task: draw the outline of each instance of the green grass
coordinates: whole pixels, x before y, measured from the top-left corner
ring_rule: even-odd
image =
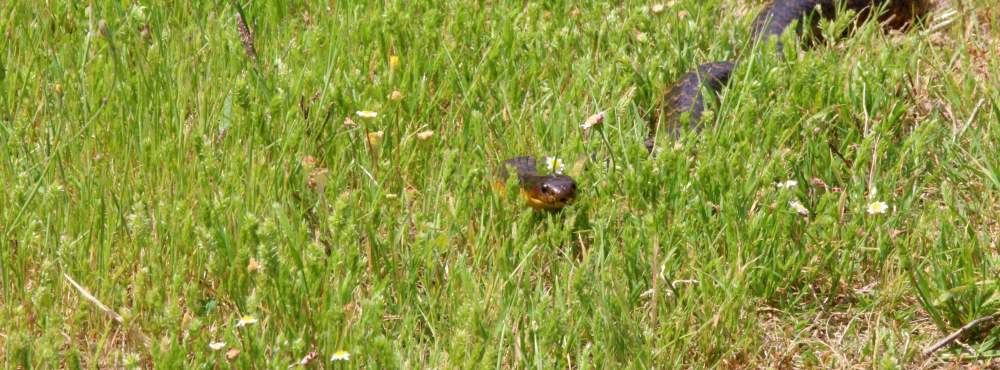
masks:
[[[981,330],[925,360],[921,349],[968,322],[1000,310],[1000,198],[1000,22],[1000,13],[985,0],[951,0],[956,16],[949,27],[888,34],[868,23],[847,38],[832,37],[812,48],[787,47],[785,60],[748,48],[749,24],[763,2],[681,0],[657,15],[638,2],[446,2],[255,2],[242,6],[256,37],[257,64],[244,54],[232,3],[136,4],[128,1],[52,2],[9,1],[0,5],[0,168],[0,362],[6,367],[285,368],[314,349],[320,356],[312,366],[348,368],[615,368],[755,366],[838,367],[920,366],[1000,356],[1000,330]],[[727,59],[740,62],[732,83],[707,119],[709,127],[650,158],[642,146],[648,116],[662,89],[698,63]],[[522,154],[562,156],[580,184],[579,202],[559,213],[536,213],[521,206],[515,190],[491,191],[493,168],[503,159]],[[66,273],[124,319],[118,324],[68,283]],[[578,124],[602,109],[609,113],[603,126],[584,134]],[[328,171],[325,183],[311,185],[307,155]],[[890,205],[887,214],[867,215],[865,206],[876,199]],[[850,19],[824,23],[826,35],[840,34]],[[787,204],[797,198],[811,213],[801,218]],[[353,355],[348,363],[328,361],[341,348]],[[260,322],[235,329],[242,315],[254,315]],[[776,190],[775,181],[798,180],[794,189]],[[368,146],[366,134],[382,130],[381,142]],[[373,120],[354,116],[359,109],[379,112]],[[224,355],[231,347],[241,353],[230,361]],[[208,348],[216,341],[227,342],[220,352]]]

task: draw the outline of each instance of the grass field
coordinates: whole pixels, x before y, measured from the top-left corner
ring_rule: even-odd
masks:
[[[948,0],[925,25],[904,33],[885,33],[873,22],[842,38],[851,18],[822,23],[826,42],[784,48],[785,58],[748,47],[749,25],[764,1],[666,0],[662,9],[643,2],[502,1],[332,2],[247,2],[242,9],[252,30],[256,59],[242,45],[234,4],[205,1],[140,5],[135,1],[37,2],[14,0],[0,4],[0,214],[0,362],[7,368],[283,368],[316,351],[310,366],[322,368],[412,368],[911,367],[974,364],[1000,355],[1000,330],[985,322],[926,358],[920,352],[949,333],[1000,310],[1000,38],[1000,10],[988,0]],[[652,107],[668,84],[699,63],[728,58],[740,63],[728,89],[710,107],[706,129],[648,156],[642,145]],[[537,213],[523,207],[512,182],[506,192],[492,190],[494,169],[502,159],[524,154],[561,157],[581,186],[577,203],[558,213]],[[596,112],[607,111],[605,123],[584,133],[579,125]],[[878,201],[888,205],[884,213],[866,211]],[[331,361],[337,350],[351,354],[348,361]]]

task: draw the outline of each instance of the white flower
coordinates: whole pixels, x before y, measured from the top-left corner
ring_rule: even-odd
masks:
[[[603,123],[605,116],[605,112],[601,111],[587,118],[587,119],[584,123],[580,125],[581,129],[586,130]]]
[[[887,212],[888,208],[887,203],[880,201],[875,201],[867,204],[867,213],[872,215],[879,214],[883,214]]]
[[[789,206],[795,211],[799,214],[803,216],[808,216],[810,212],[809,211],[800,201],[796,200],[792,200],[790,201],[789,202]]]
[[[277,75],[285,75],[289,72],[287,66],[280,57],[275,57],[274,61],[274,65],[276,70]]]
[[[778,182],[775,186],[779,189],[788,189],[796,187],[799,183],[795,180],[789,180],[782,182]]]
[[[357,110],[356,115],[362,118],[376,118],[378,114],[377,112],[371,111],[358,111]]]
[[[336,351],[331,357],[330,360],[333,361],[349,361],[350,357],[349,353],[343,350],[338,350],[340,351]]]
[[[130,17],[140,22],[145,22],[146,18],[147,20],[145,9],[146,11],[146,7],[138,4],[134,4],[130,9]]]
[[[223,349],[226,345],[226,343],[224,342],[218,341],[220,342],[213,342],[208,345],[211,350],[216,351]]]
[[[234,327],[238,328],[249,325],[255,324],[259,321],[254,317],[249,315],[245,315],[240,318]]]
[[[420,140],[427,140],[431,138],[434,134],[434,131],[428,130],[426,131],[420,132],[416,134],[416,137]]]
[[[549,171],[556,174],[562,174],[564,168],[564,164],[562,160],[556,157],[546,157],[545,160],[546,166]]]
[[[610,23],[616,23],[618,20],[618,15],[616,10],[612,9],[612,11],[608,13],[606,17],[605,17],[607,22]]]

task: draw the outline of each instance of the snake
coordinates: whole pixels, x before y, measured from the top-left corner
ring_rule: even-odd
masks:
[[[881,14],[878,18],[883,26],[893,29],[902,29],[909,26],[930,10],[932,0],[773,0],[764,7],[751,24],[751,42],[756,43],[777,38],[774,49],[781,57],[783,45],[779,38],[790,26],[797,24],[796,31],[802,34],[804,26],[816,26],[819,19],[832,19],[841,10],[857,11],[856,25],[865,22],[875,14]],[[662,96],[650,122],[650,132],[643,144],[649,152],[653,152],[661,125],[675,141],[686,130],[698,131],[701,127],[701,119],[705,110],[705,93],[718,94],[728,83],[737,65],[731,60],[703,63],[683,75],[667,89]],[[577,184],[572,177],[558,173],[539,174],[535,157],[529,156],[518,156],[504,161],[498,173],[498,183],[504,182],[513,174],[517,175],[521,194],[527,206],[539,210],[559,210],[576,200]]]

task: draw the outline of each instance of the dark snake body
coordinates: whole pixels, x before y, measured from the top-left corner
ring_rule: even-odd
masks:
[[[731,61],[718,61],[703,64],[682,76],[667,92],[661,101],[660,107],[652,123],[649,137],[645,142],[646,148],[651,151],[655,145],[655,135],[659,124],[666,124],[670,135],[676,139],[686,128],[696,129],[704,112],[704,102],[703,89],[717,94],[728,82],[736,64]],[[779,36],[793,23],[800,22],[798,29],[802,29],[802,21],[812,16],[816,18],[831,18],[835,15],[838,1],[830,0],[774,0],[753,20],[751,39],[756,42]],[[886,11],[881,19],[890,28],[902,28],[929,10],[929,0],[846,0],[842,3],[845,9],[857,11],[859,15],[858,22],[866,21],[872,12],[885,5]],[[783,46],[779,39],[775,48],[780,52]],[[681,122],[686,116],[688,125]]]
[[[866,21],[875,11],[884,7],[885,11],[879,20],[889,28],[904,28],[930,10],[932,0],[774,0],[765,7],[752,23],[751,38],[755,43],[781,35],[793,24],[798,23],[797,29],[800,33],[804,27],[814,27],[816,23],[804,24],[805,19],[815,21],[821,18],[832,18],[838,9],[838,4],[842,4],[843,8],[858,12],[857,24]],[[644,145],[651,152],[655,145],[657,128],[663,124],[675,140],[686,129],[697,130],[705,108],[703,90],[715,94],[727,85],[736,65],[733,61],[717,61],[700,65],[680,78],[664,95],[650,125],[650,134]],[[536,173],[536,166],[534,157],[516,157],[505,162],[504,166],[515,170],[518,175],[522,192],[526,197],[529,206],[539,209],[558,209],[575,199],[576,184],[570,177],[562,175],[540,175]],[[780,52],[783,46],[779,40],[776,44],[776,50]],[[509,177],[505,168],[500,177],[504,179]]]

